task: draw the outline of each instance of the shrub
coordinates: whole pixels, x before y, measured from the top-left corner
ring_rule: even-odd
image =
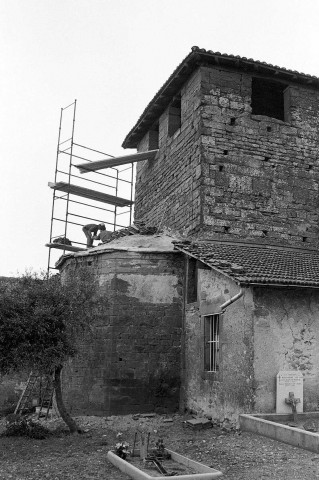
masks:
[[[6,429],[2,435],[5,436],[25,436],[30,438],[39,439],[45,439],[50,433],[50,431],[39,423],[35,422],[30,419],[22,417],[11,423],[7,425]]]

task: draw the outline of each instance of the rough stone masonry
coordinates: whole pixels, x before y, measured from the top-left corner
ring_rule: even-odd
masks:
[[[241,238],[266,242],[277,242],[305,246],[318,244],[318,195],[319,165],[318,161],[319,109],[318,81],[304,80],[303,74],[289,75],[283,71],[276,75],[273,70],[252,63],[249,68],[242,62],[228,59],[228,66],[208,64],[206,56],[184,82],[178,93],[173,91],[171,96],[179,94],[181,111],[180,126],[173,135],[169,133],[170,111],[170,93],[163,87],[162,96],[167,102],[167,107],[157,120],[159,153],[154,162],[141,162],[137,167],[136,198],[136,218],[141,219],[152,225],[162,225],[202,236],[222,239]],[[150,131],[145,131],[142,139],[135,143],[140,152],[150,149]],[[134,142],[128,138],[126,145],[133,146]],[[171,86],[174,81],[174,73],[169,81]],[[263,101],[263,96],[268,90],[267,99]],[[151,102],[148,109],[156,108]]]

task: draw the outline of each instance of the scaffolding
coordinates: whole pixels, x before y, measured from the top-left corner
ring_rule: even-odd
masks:
[[[134,155],[116,158],[98,150],[76,143],[74,139],[76,108],[76,100],[65,108],[61,108],[55,169],[54,182],[49,182],[49,186],[53,191],[52,209],[49,242],[45,245],[49,248],[48,261],[48,271],[56,268],[55,264],[58,257],[54,258],[52,251],[56,249],[65,252],[75,252],[87,249],[85,237],[82,231],[83,226],[90,223],[104,223],[107,230],[115,231],[124,228],[132,223],[133,210],[134,166]]]

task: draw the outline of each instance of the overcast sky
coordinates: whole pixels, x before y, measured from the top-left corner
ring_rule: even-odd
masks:
[[[113,155],[129,154],[132,150],[124,151],[121,147],[122,142],[150,100],[194,45],[215,51],[249,57],[313,75],[319,76],[319,0],[131,0],[0,0],[0,107],[1,199],[0,222],[1,228],[0,275],[9,276],[24,272],[26,268],[46,269],[48,250],[44,245],[49,241],[52,193],[47,185],[48,181],[53,181],[60,109],[77,99],[75,141]]]

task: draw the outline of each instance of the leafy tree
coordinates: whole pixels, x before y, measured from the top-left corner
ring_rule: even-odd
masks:
[[[60,275],[35,274],[27,273],[20,278],[5,284],[0,285],[0,372],[4,374],[28,370],[34,370],[44,374],[53,372],[57,407],[62,418],[68,426],[72,434],[80,430],[64,406],[61,387],[61,373],[65,362],[76,354],[79,340],[89,330],[94,320],[94,316],[98,299],[96,295],[97,290],[94,278],[87,268],[80,267],[68,273],[62,281]]]

